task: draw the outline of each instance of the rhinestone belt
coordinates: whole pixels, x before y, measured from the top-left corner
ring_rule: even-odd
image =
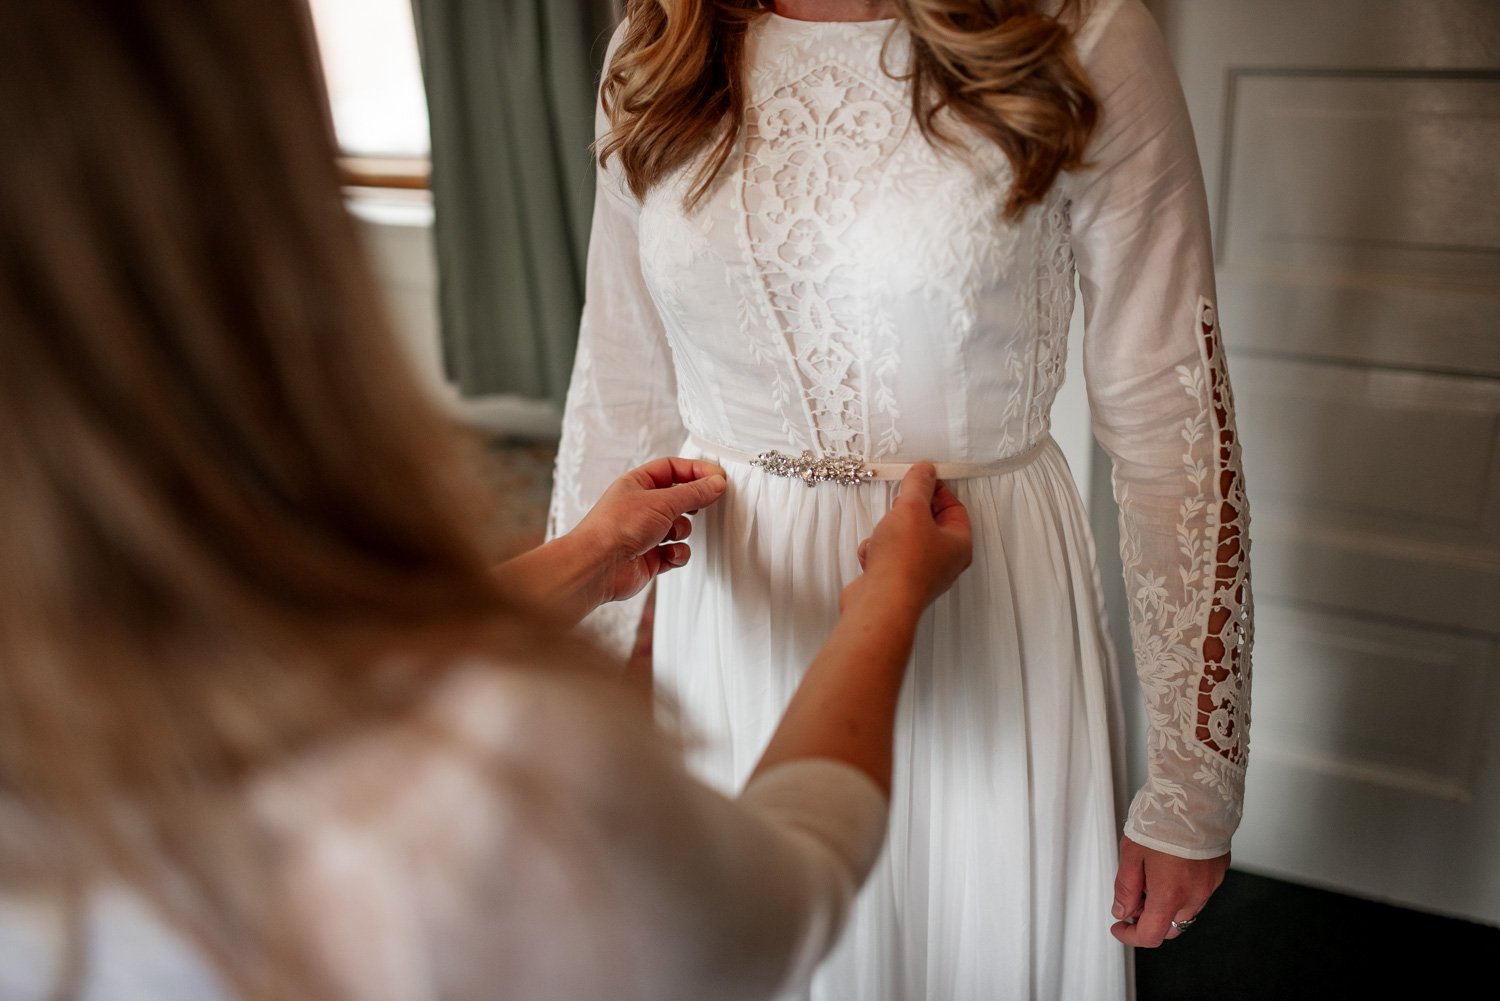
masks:
[[[876,481],[902,480],[913,464],[908,462],[870,463],[858,457],[847,455],[816,456],[808,449],[797,455],[771,450],[756,454],[730,448],[693,435],[687,443],[704,457],[721,461],[746,463],[772,475],[798,480],[810,487],[825,483],[854,486]],[[965,479],[998,475],[1018,470],[1031,464],[1053,440],[1049,434],[1019,454],[987,462],[935,462],[938,478],[946,480]]]
[[[773,475],[797,479],[812,487],[821,482],[828,482],[846,485],[858,485],[874,479],[875,474],[861,459],[851,456],[834,456],[814,457],[810,451],[804,450],[800,456],[793,456],[774,450],[761,453],[749,462]]]

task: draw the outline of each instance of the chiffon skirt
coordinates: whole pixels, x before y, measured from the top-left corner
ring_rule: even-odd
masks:
[[[857,901],[843,939],[818,973],[810,1001],[1005,1001],[1027,999],[1114,1001],[1128,997],[1126,949],[1109,935],[1122,793],[1118,687],[1105,628],[1086,516],[1062,454],[1050,439],[1022,469],[949,483],[970,512],[974,530],[974,563],[921,620],[898,716],[890,835],[882,859]],[[746,781],[799,680],[835,622],[840,591],[860,572],[855,549],[891,505],[897,483],[809,487],[701,448],[692,450],[725,465],[730,485],[725,499],[696,518],[691,562],[660,580],[653,647],[657,685],[678,702],[694,744],[694,767],[710,782],[731,793]]]

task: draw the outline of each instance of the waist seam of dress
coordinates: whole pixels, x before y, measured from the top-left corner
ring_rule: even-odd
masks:
[[[934,461],[938,477],[945,480],[968,479],[994,476],[1017,471],[1031,465],[1053,440],[1051,434],[1045,434],[1021,453],[985,462]],[[687,442],[706,456],[736,463],[753,464],[763,453],[756,454],[718,443],[692,433]],[[873,473],[872,481],[889,481],[902,479],[915,463],[908,462],[864,462],[863,467]],[[813,458],[830,458],[817,455]]]

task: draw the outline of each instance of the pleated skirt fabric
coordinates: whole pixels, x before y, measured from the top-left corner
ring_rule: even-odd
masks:
[[[1020,1001],[1027,998],[1114,1001],[1128,997],[1126,949],[1109,935],[1121,802],[1122,759],[1118,686],[1103,620],[1092,542],[1083,508],[1061,452],[1049,439],[1028,466],[1001,474],[950,483],[969,511],[975,532],[973,565],[921,620],[898,717],[890,835],[883,858],[861,894],[844,937],[817,976],[808,1001]],[[709,453],[723,464],[731,481],[726,499],[697,517],[690,565],[660,579],[654,641],[656,684],[677,703],[694,745],[693,765],[705,779],[729,792],[739,789],[756,762],[805,669],[833,627],[841,589],[859,573],[857,546],[889,508],[897,483],[809,487]]]

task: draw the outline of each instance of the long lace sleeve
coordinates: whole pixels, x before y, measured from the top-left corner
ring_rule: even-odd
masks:
[[[637,233],[638,203],[617,173],[618,162],[600,167],[588,255],[585,298],[576,357],[566,403],[547,530],[549,540],[572,529],[615,478],[649,459],[678,452],[686,436],[679,416],[674,370],[660,317],[642,278]],[[602,646],[621,657],[628,655],[645,600],[645,593],[631,600],[604,606],[590,615],[583,626]],[[609,126],[601,107],[596,116],[596,133],[602,134]],[[606,57],[606,67],[620,36],[618,31]]]
[[[1226,853],[1241,815],[1248,743],[1251,619],[1246,496],[1230,387],[1214,303],[1213,261],[1206,198],[1186,105],[1159,32],[1139,0],[1105,0],[1079,37],[1085,65],[1102,103],[1102,121],[1088,157],[1091,166],[1069,178],[1074,251],[1085,310],[1085,370],[1096,437],[1113,460],[1115,494],[1121,510],[1121,544],[1135,658],[1148,714],[1148,780],[1131,805],[1124,833],[1140,844],[1186,858],[1210,858]]]

